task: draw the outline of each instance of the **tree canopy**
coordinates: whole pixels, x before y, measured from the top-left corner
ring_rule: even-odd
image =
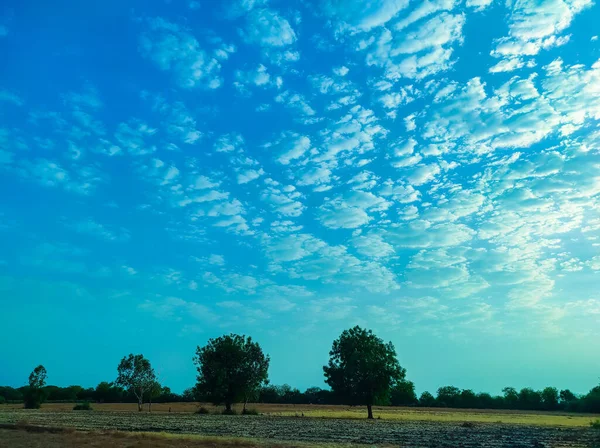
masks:
[[[141,354],[136,355],[130,354],[127,356],[123,357],[118,367],[118,376],[115,384],[124,387],[135,395],[138,400],[138,411],[142,410],[144,395],[150,392],[156,381],[156,375],[149,361]]]
[[[47,372],[43,365],[39,365],[29,374],[29,387],[24,392],[24,407],[30,409],[38,409],[47,397],[47,391],[43,388],[46,384]]]
[[[368,409],[368,418],[373,418],[372,406],[378,402],[389,400],[390,391],[399,382],[404,380],[406,371],[400,365],[397,359],[395,348],[391,342],[385,343],[370,330],[356,326],[350,329],[343,331],[339,338],[333,342],[328,365],[323,367],[326,382],[341,399],[349,404],[357,404],[366,405]]]
[[[199,394],[215,404],[225,404],[226,412],[231,412],[231,406],[237,402],[246,402],[259,391],[260,386],[268,383],[268,371],[270,360],[269,356],[264,354],[259,344],[252,341],[251,337],[247,337],[243,335],[230,334],[209,340],[205,347],[198,346],[193,360],[197,367],[197,384],[196,388]]]

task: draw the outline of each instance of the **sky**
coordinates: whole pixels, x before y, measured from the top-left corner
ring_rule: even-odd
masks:
[[[395,345],[399,360],[419,392],[447,385],[497,393],[505,386],[541,388],[550,385],[583,393],[598,383],[600,375],[600,91],[600,7],[589,0],[257,0],[57,1],[7,0],[0,7],[0,312],[0,384],[22,386],[35,365],[45,364],[49,384],[90,386],[115,379],[118,360],[130,353],[143,353],[153,364],[161,382],[178,392],[195,384],[194,351],[211,337],[232,333],[251,335],[271,357],[271,383],[324,387],[322,369],[333,341],[344,329],[360,324]]]

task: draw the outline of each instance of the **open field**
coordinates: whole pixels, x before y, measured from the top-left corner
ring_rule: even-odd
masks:
[[[600,448],[600,431],[587,427],[562,427],[527,425],[523,424],[480,423],[468,424],[444,421],[420,421],[348,419],[266,416],[237,416],[203,415],[184,413],[105,411],[78,412],[26,411],[0,408],[0,425],[29,425],[48,428],[70,428],[74,430],[144,432],[199,435],[205,437],[226,437],[209,446],[230,446],[232,442],[255,443],[241,446],[281,446],[281,442],[304,443],[314,447],[323,444],[365,444],[378,447],[386,446],[446,448],[454,447],[513,448]],[[17,436],[26,439],[30,438],[30,432],[16,431]],[[9,444],[5,446],[36,446],[24,439],[24,445]],[[169,446],[202,446],[178,442]],[[161,446],[138,444],[138,440],[126,446]],[[231,438],[254,439],[251,442]]]
[[[550,412],[517,411],[509,410],[483,410],[439,408],[375,407],[374,412],[375,416],[385,420],[451,422],[499,423],[512,424],[579,427],[588,427],[590,422],[600,419],[600,415]],[[293,417],[297,416],[327,418],[366,419],[366,407],[356,407],[325,405],[289,405],[267,404],[247,404],[248,408],[255,409],[262,414],[272,416]],[[194,413],[198,408],[198,403],[161,403],[152,405],[152,412],[164,412],[181,413]],[[106,403],[104,404],[92,404],[94,411],[131,412],[137,411],[137,405],[133,403]],[[71,412],[73,407],[72,403],[51,403],[42,405],[42,411],[63,412]],[[17,410],[23,408],[22,404],[0,406],[0,411],[11,409]],[[201,404],[206,408],[217,413],[223,408],[217,408],[209,404]],[[241,406],[237,405],[237,410],[241,411]],[[143,409],[147,410],[147,404]]]

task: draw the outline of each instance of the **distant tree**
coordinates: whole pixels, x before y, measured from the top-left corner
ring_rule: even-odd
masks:
[[[468,408],[472,409],[478,407],[478,397],[471,389],[465,389],[460,392],[459,403],[458,403],[461,408]]]
[[[154,398],[158,398],[161,395],[162,391],[162,387],[159,382],[155,380],[150,386],[148,389],[148,411],[151,412],[152,401]]]
[[[399,382],[404,380],[406,371],[400,365],[397,359],[395,349],[392,343],[385,343],[370,331],[357,326],[345,331],[333,342],[328,365],[323,367],[326,382],[338,396],[349,404],[359,404],[367,406],[369,419],[373,419],[372,406],[378,401],[388,399],[391,389]]]
[[[558,409],[559,405],[559,393],[557,389],[553,387],[546,387],[541,393],[542,405],[544,409],[550,411]]]
[[[403,380],[396,383],[396,384],[392,389],[390,395],[390,404],[393,406],[411,406],[418,403],[417,395],[416,397],[414,382],[410,381]]]
[[[600,413],[600,386],[597,386],[590,390],[590,391],[587,395],[582,398],[582,408],[585,412]]]
[[[47,373],[45,368],[43,365],[39,365],[33,370],[29,376],[29,385],[24,392],[24,407],[30,409],[38,409],[45,400],[47,396],[45,389]]]
[[[225,404],[226,412],[231,412],[231,408],[234,403],[243,401],[245,406],[247,401],[260,387],[268,382],[268,369],[271,358],[264,354],[259,344],[252,341],[251,337],[241,335],[231,334],[209,340],[206,346],[197,348],[194,362],[197,367],[197,391],[214,404]]]
[[[138,411],[142,411],[144,397],[153,386],[156,380],[156,376],[150,362],[141,354],[136,355],[130,354],[122,359],[117,369],[118,373],[116,384],[125,388],[137,398],[138,404]]]
[[[451,386],[445,386],[439,388],[437,392],[437,396],[436,401],[438,406],[443,407],[448,407],[455,408],[459,407],[460,396],[461,392],[457,387]]]
[[[113,383],[105,382],[100,382],[97,386],[94,392],[94,400],[98,402],[103,402],[112,403],[119,402],[123,401],[124,395],[124,389],[118,386]]]
[[[430,392],[426,391],[421,394],[421,395],[419,399],[419,405],[422,407],[431,407],[435,406],[436,402],[435,398],[434,397]]]
[[[492,409],[496,407],[496,403],[493,397],[488,393],[479,393],[476,397],[476,408],[487,409]]]
[[[506,387],[502,390],[504,397],[504,404],[507,409],[519,409],[519,395],[515,388],[510,387]]]
[[[527,410],[538,410],[542,409],[542,396],[541,392],[534,390],[530,388],[523,388],[519,393],[519,408]]]
[[[43,365],[38,365],[31,373],[29,376],[29,387],[33,389],[42,389],[46,385],[47,371]]]
[[[565,389],[560,391],[559,396],[561,404],[566,403],[568,403],[577,400],[577,396],[574,395],[569,389]]]

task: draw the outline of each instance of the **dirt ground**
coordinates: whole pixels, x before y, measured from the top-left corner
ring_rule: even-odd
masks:
[[[468,423],[421,421],[373,420],[261,416],[231,416],[172,413],[104,412],[47,412],[39,411],[7,410],[0,412],[0,424],[14,424],[53,428],[70,428],[80,430],[103,431],[160,432],[174,434],[192,434],[207,437],[224,437],[217,446],[225,446],[234,438],[262,440],[257,446],[278,446],[282,442],[307,444],[314,447],[323,444],[363,444],[373,446],[397,446],[415,448],[575,448],[600,448],[600,431],[590,428],[579,428],[483,423]],[[19,434],[24,439],[25,446],[36,446],[28,441],[29,433]],[[135,441],[130,446],[144,446]]]
[[[374,407],[375,416],[387,420],[418,421],[451,422],[499,423],[532,425],[588,427],[591,421],[600,419],[598,415],[557,412],[543,412],[500,410],[485,410],[463,409],[396,407]],[[367,416],[365,407],[356,407],[328,405],[290,405],[268,404],[248,404],[249,408],[256,409],[259,413],[270,416],[293,416],[337,418],[350,418],[363,419]],[[201,406],[197,403],[161,403],[152,405],[152,412],[193,413]],[[111,412],[137,412],[137,405],[133,403],[106,403],[104,404],[92,404],[94,411]],[[42,411],[61,412],[72,412],[73,403],[50,403],[42,405]],[[22,409],[23,405],[2,405],[0,410],[17,410]],[[202,406],[214,413],[218,413],[222,409],[205,403]],[[237,405],[237,410],[241,412],[241,405]],[[144,404],[144,411],[147,412],[148,406]]]

